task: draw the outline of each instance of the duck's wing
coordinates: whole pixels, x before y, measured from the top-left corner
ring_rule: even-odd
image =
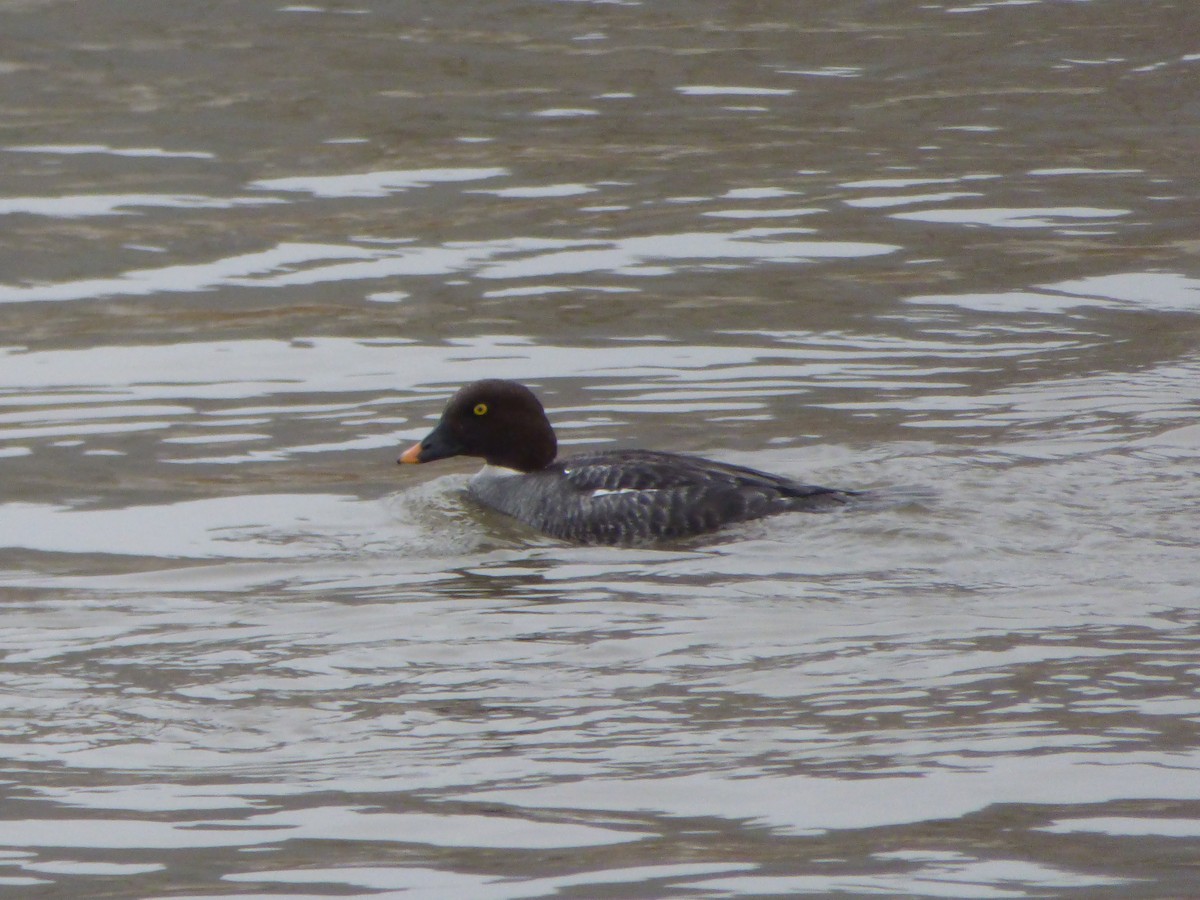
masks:
[[[832,495],[848,496],[851,492],[800,483],[788,478],[750,468],[687,455],[642,450],[600,452],[573,457],[563,462],[563,472],[570,484],[581,492],[690,491],[701,488],[719,492],[727,489],[761,491],[776,497],[799,498]]]

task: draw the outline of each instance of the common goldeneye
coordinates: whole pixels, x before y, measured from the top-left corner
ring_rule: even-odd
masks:
[[[451,397],[435,430],[400,456],[399,463],[423,463],[461,455],[483,458],[486,464],[471,480],[468,493],[479,502],[554,537],[587,544],[633,544],[711,532],[730,524],[790,511],[826,508],[844,503],[854,492],[800,484],[789,479],[748,468],[681,454],[641,450],[602,451],[557,460],[557,439],[540,401],[526,386],[513,381],[490,379],[468,384]]]

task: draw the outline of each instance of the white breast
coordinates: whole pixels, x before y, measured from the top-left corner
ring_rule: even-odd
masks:
[[[482,467],[471,479],[473,484],[480,485],[493,483],[516,477],[520,477],[524,475],[522,472],[504,467],[487,464]]]

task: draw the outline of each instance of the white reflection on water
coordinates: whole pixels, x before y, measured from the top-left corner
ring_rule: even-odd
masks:
[[[971,292],[959,294],[923,295],[907,298],[906,302],[916,304],[950,305],[986,312],[1015,313],[1028,312],[1055,313],[1079,307],[1146,309],[1168,312],[1200,310],[1200,279],[1178,273],[1122,272],[1038,286],[1037,290],[1017,290],[994,293]]]
[[[907,871],[877,874],[867,873],[790,876],[753,875],[707,879],[688,886],[698,890],[727,891],[735,895],[856,895],[947,898],[951,900],[1012,900],[1044,895],[1047,890],[1084,888],[1127,883],[1129,880],[1067,871],[1023,861],[999,859],[984,860],[957,853],[922,852],[872,853],[872,858],[882,863],[890,862],[911,863]]]
[[[585,118],[599,115],[601,111],[590,108],[568,107],[555,107],[535,111],[529,114],[534,118],[557,119]]]
[[[238,873],[225,876],[227,881],[269,884],[320,885],[342,885],[379,891],[402,891],[405,898],[424,898],[469,897],[475,900],[505,900],[553,895],[576,886],[594,887],[644,882],[669,882],[717,873],[727,873],[755,869],[755,865],[732,862],[637,866],[608,870],[592,870],[544,878],[517,878],[450,872],[419,867],[368,867],[348,866],[340,868],[276,870],[268,872]],[[710,882],[703,880],[695,886],[702,888]],[[237,898],[246,895],[226,894],[221,896]]]
[[[1110,300],[1136,307],[1165,311],[1200,311],[1200,279],[1176,273],[1144,272],[1126,272],[1104,275],[1098,275],[1059,283],[1051,286],[1055,290],[1101,301]]]
[[[795,196],[798,192],[794,190],[785,189],[773,187],[745,188],[732,189],[721,195],[722,199],[750,200],[763,199],[781,199]]]
[[[297,539],[293,530],[318,521],[324,531],[340,522],[358,532],[366,512],[354,498],[304,494],[275,494],[254,497],[215,498],[154,506],[128,506],[120,509],[84,510],[21,502],[0,504],[0,546],[25,548],[50,552],[119,554],[168,558],[273,558],[308,554],[313,550]]]
[[[1153,818],[1134,816],[1091,817],[1082,816],[1077,818],[1061,819],[1036,830],[1056,834],[1088,833],[1121,836],[1154,836],[1168,838],[1191,838],[1200,837],[1200,820],[1175,818]]]
[[[676,87],[676,91],[686,96],[788,96],[796,93],[795,89],[787,88],[772,88],[752,86],[692,85]]]
[[[948,192],[879,197],[867,197],[843,200],[847,206],[865,208],[881,208],[894,206],[909,205],[916,203],[936,203],[963,198],[983,196],[977,192],[952,191]]]
[[[860,67],[844,66],[827,66],[815,69],[783,69],[777,70],[779,74],[790,75],[797,75],[815,77],[851,78],[859,77],[864,73]]]
[[[330,259],[371,259],[379,254],[361,247],[284,243],[264,251],[228,257],[209,263],[172,265],[154,269],[133,270],[112,278],[94,278],[32,286],[0,285],[0,303],[83,300],[117,296],[142,296],[154,294],[210,290],[223,285],[239,285],[253,280],[252,276],[269,273],[301,264]]]
[[[282,202],[272,198],[237,197],[225,198],[189,195],[149,194],[127,194],[117,195],[88,194],[56,197],[16,197],[0,199],[0,216],[20,213],[61,218],[76,218],[127,214],[128,210],[140,208],[201,209],[229,209],[240,206],[257,206]]]
[[[576,196],[595,192],[599,188],[582,184],[563,183],[554,184],[505,188],[488,190],[478,189],[472,192],[487,194],[503,198],[530,199],[556,197]]]
[[[49,874],[72,875],[127,876],[164,870],[167,866],[157,863],[142,864],[134,863],[85,862],[66,860],[57,860],[46,862],[31,862],[22,864],[22,869],[27,871],[42,872]]]
[[[624,238],[583,249],[553,252],[516,261],[497,262],[482,267],[477,274],[483,278],[539,277],[605,271],[621,274],[665,274],[675,267],[662,270],[644,264],[650,261],[680,263],[687,261],[724,260],[728,259],[785,262],[802,262],[824,258],[876,256],[896,252],[899,246],[854,242],[788,240],[786,236],[808,232],[804,230],[757,228],[724,233],[702,232]]]
[[[17,393],[15,401],[25,408],[38,393],[47,409],[14,413],[22,424],[71,421],[56,404],[59,391],[77,403],[80,389],[91,385],[105,392],[92,397],[94,417],[142,417],[138,403],[155,402],[143,415],[168,417],[172,412],[187,414],[190,407],[162,405],[159,401],[192,398],[254,399],[295,393],[386,392],[423,385],[457,386],[478,377],[485,360],[489,376],[540,382],[555,378],[591,376],[596,391],[635,390],[646,399],[666,386],[677,392],[704,390],[711,398],[734,396],[748,388],[798,393],[814,382],[890,381],[914,388],[938,375],[967,371],[972,360],[1033,356],[1087,345],[1069,337],[1036,335],[1024,340],[979,335],[975,339],[906,341],[882,336],[825,336],[802,332],[730,332],[738,341],[725,344],[654,344],[651,354],[643,344],[628,341],[594,346],[535,345],[520,337],[500,336],[453,340],[454,356],[442,347],[396,341],[316,338],[302,342],[251,340],[34,351],[0,350],[6,386]],[[283,411],[257,402],[238,408],[238,416]],[[120,405],[114,413],[102,412],[101,400]],[[638,380],[613,388],[612,377]],[[323,411],[334,412],[342,406],[334,403]],[[295,411],[322,411],[309,406]]]
[[[357,197],[384,197],[391,194],[438,183],[451,183],[482,180],[508,175],[507,168],[435,168],[411,170],[375,171],[342,175],[296,176],[259,180],[250,183],[249,188],[262,190],[306,193],[319,198]]]
[[[805,232],[792,229],[746,229],[727,233],[708,232],[646,236],[609,241],[509,238],[483,242],[457,242],[428,247],[409,245],[393,248],[375,246],[283,243],[268,250],[223,258],[209,263],[175,265],[130,271],[118,276],[36,285],[0,285],[0,303],[76,300],[212,290],[224,286],[268,288],[390,278],[403,275],[430,275],[469,272],[480,278],[512,278],[606,271],[618,274],[658,275],[687,263],[700,266],[706,261],[727,259],[800,263],[825,258],[866,257],[892,253],[900,248],[893,245],[853,242],[788,240],[786,236]],[[646,265],[650,261],[673,263],[671,268]],[[347,259],[361,262],[329,264],[325,261]]]
[[[194,821],[178,823],[138,819],[112,819],[0,820],[0,845],[14,847],[127,848],[162,849],[241,846],[250,847],[290,840],[360,840],[419,844],[448,847],[469,845],[502,848],[544,849],[607,845],[637,841],[647,836],[631,830],[621,831],[559,822],[549,823],[509,816],[394,814],[343,807],[325,807],[269,813],[233,820]]]
[[[1129,215],[1131,211],[1126,209],[1108,209],[1084,207],[1049,207],[1045,208],[986,208],[929,210],[895,213],[890,214],[892,218],[943,224],[968,225],[982,225],[1001,228],[1039,228],[1059,226],[1063,224],[1062,220],[1098,220],[1106,222],[1118,217]]]
[[[160,148],[149,147],[137,148],[117,148],[102,144],[45,144],[43,145],[10,145],[2,148],[9,152],[60,155],[86,155],[90,154],[111,155],[120,157],[178,159],[216,159],[215,154],[202,151],[171,151]]]
[[[1144,169],[1100,169],[1084,167],[1057,167],[1054,168],[1031,169],[1026,173],[1036,177],[1057,176],[1092,175],[1137,175],[1146,173]]]
[[[824,209],[816,207],[798,207],[794,208],[729,209],[704,212],[704,216],[716,218],[741,219],[772,218],[791,218],[823,212]]]
[[[646,810],[677,816],[735,816],[797,833],[814,833],[830,829],[863,829],[948,818],[959,818],[997,803],[1072,804],[1101,803],[1135,796],[1142,799],[1200,799],[1200,753],[1150,754],[1061,753],[1045,756],[974,757],[944,753],[917,775],[853,779],[800,776],[771,776],[750,770],[720,774],[715,771],[675,778],[621,779],[593,778],[552,787],[466,793],[460,798],[530,809]],[[1118,770],[1121,778],[1107,777]]]

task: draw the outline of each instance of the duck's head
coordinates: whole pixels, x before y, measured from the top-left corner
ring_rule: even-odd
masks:
[[[525,472],[532,472],[547,467],[557,454],[557,440],[541,403],[527,387],[515,381],[488,379],[467,384],[451,397],[438,424],[429,435],[406,450],[399,458],[400,463],[423,463],[456,456],[482,457],[488,464]]]

